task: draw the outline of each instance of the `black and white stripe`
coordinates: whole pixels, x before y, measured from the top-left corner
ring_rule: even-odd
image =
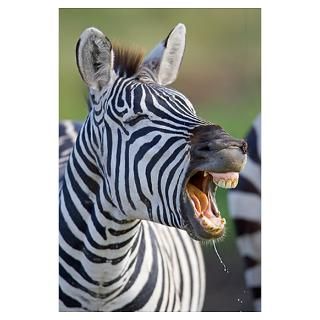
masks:
[[[81,128],[82,124],[81,122],[72,121],[64,120],[66,121],[61,121],[59,124],[59,184],[61,185],[62,180],[64,173],[65,168],[79,132]]]
[[[230,212],[234,220],[237,233],[237,243],[240,253],[244,259],[245,265],[245,279],[247,286],[251,290],[254,300],[255,311],[261,311],[261,114],[255,120],[246,138],[249,145],[247,163],[244,169],[240,174],[239,184],[235,190],[230,190],[228,196]]]
[[[113,59],[110,42],[94,29],[88,29],[82,36],[78,45],[78,64],[83,78],[90,87],[90,112],[82,127],[66,122],[60,127],[60,145],[61,169],[68,160],[61,182],[59,210],[59,237],[60,311],[198,311],[202,308],[205,289],[205,269],[200,244],[189,237],[183,229],[179,199],[184,177],[188,166],[190,130],[204,122],[198,119],[190,102],[181,93],[153,82],[144,82],[136,76],[128,77],[119,75],[116,70],[95,70],[91,68],[105,69],[108,61],[104,64],[98,59]],[[161,69],[153,78],[173,81],[175,76]],[[180,36],[185,28],[179,24],[169,36]],[[80,64],[94,58],[98,60],[90,66]],[[89,49],[98,50],[92,57]],[[100,50],[109,50],[99,57]],[[166,46],[171,44],[167,39]]]

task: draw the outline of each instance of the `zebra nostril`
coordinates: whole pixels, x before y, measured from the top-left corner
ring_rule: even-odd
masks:
[[[244,154],[246,154],[248,150],[248,146],[247,142],[243,140],[242,147],[241,145],[241,150],[242,150]]]

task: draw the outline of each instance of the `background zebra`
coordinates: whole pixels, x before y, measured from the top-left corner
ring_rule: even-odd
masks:
[[[240,175],[238,187],[234,190],[230,190],[228,196],[230,212],[234,219],[236,230],[238,235],[237,240],[237,245],[240,253],[244,259],[246,269],[245,274],[245,280],[248,287],[251,291],[254,299],[254,306],[256,311],[261,311],[261,115],[259,114],[255,120],[246,138],[249,145],[247,164]]]
[[[112,47],[111,43],[98,29],[88,28],[81,36],[77,46],[77,62],[81,76],[90,89],[91,110],[80,132],[68,162],[61,186],[60,195],[60,310],[124,311],[145,310],[201,310],[205,285],[202,253],[199,244],[190,238],[185,231],[196,240],[217,238],[223,235],[225,219],[221,217],[215,199],[216,186],[227,188],[236,187],[238,174],[245,162],[246,142],[231,137],[219,126],[209,124],[197,117],[191,104],[184,95],[166,86],[175,80],[183,55],[185,39],[185,26],[180,24],[142,61],[140,55]]]
[[[79,132],[83,124],[83,123],[75,121],[70,121],[66,120],[59,123],[59,184],[60,188],[63,179],[65,168],[74,145]]]

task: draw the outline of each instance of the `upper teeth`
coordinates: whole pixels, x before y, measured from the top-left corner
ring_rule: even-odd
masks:
[[[215,184],[222,188],[234,188],[237,186],[238,182],[239,174],[237,173],[220,174],[208,172],[206,170],[204,173],[204,177],[206,177],[210,173],[213,178],[213,182],[214,180]],[[219,176],[221,176],[224,175],[224,178]]]
[[[236,187],[238,183],[238,179],[227,179],[229,180],[220,179],[219,181],[215,181],[215,182],[219,187],[224,188],[234,188]]]
[[[236,187],[238,183],[238,179],[234,179],[232,183],[231,187],[234,188]]]

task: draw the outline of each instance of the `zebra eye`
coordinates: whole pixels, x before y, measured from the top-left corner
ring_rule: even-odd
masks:
[[[132,126],[133,126],[139,122],[145,119],[148,119],[148,116],[144,114],[138,114],[131,116],[131,117],[124,121],[124,123],[129,125]]]

